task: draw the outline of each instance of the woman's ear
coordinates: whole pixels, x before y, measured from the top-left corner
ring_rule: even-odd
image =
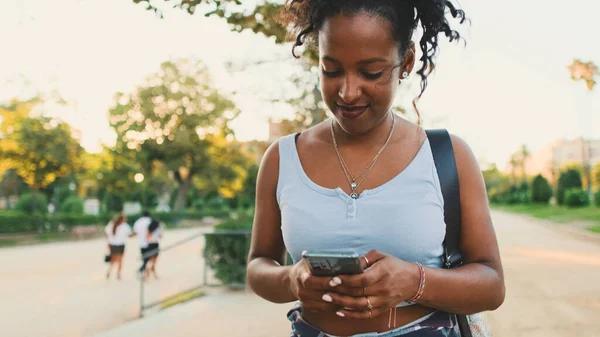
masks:
[[[414,42],[411,41],[409,47],[406,52],[403,56],[402,64],[400,74],[400,80],[404,79],[402,76],[403,73],[406,72],[409,74],[411,73],[414,67],[415,63],[415,46]]]

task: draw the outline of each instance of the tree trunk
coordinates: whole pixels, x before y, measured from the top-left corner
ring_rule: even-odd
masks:
[[[186,203],[186,199],[187,193],[191,187],[192,175],[188,176],[186,180],[182,180],[179,184],[179,187],[177,197],[175,202],[173,211],[176,213],[179,213],[184,210]]]

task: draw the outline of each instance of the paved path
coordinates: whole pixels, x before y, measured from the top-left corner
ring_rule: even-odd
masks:
[[[134,237],[127,243],[121,281],[105,279],[106,266],[102,260],[107,247],[103,239],[0,249],[0,335],[15,337],[43,336],[48,337],[78,337],[90,335],[136,319],[139,311],[139,284],[135,271],[141,265],[136,241]],[[147,303],[201,284],[203,272],[201,254],[203,240],[199,238],[163,254],[159,257],[157,268],[160,280],[148,282],[146,286]],[[207,229],[166,230],[162,244],[166,246]]]
[[[0,316],[2,320],[2,336],[52,336],[139,337],[143,336],[166,337],[211,336],[216,337],[240,336],[253,337],[288,336],[290,327],[284,316],[291,304],[271,304],[248,292],[237,292],[207,296],[137,320],[138,285],[134,275],[137,254],[128,251],[123,282],[104,281],[104,265],[99,262],[103,252],[103,241],[84,242],[13,248],[0,250]],[[500,243],[507,285],[507,299],[499,310],[488,314],[496,337],[556,337],[561,336],[600,337],[600,243],[578,238],[555,229],[555,225],[521,216],[494,211],[493,216]],[[195,258],[200,252],[202,242],[198,241],[164,254],[159,263],[162,279],[149,285],[151,296],[167,295],[174,290],[197,284],[201,277],[202,264]],[[176,241],[194,232],[181,230],[167,233],[165,240]],[[133,240],[129,247],[135,247]]]
[[[600,244],[596,241],[585,240],[555,229],[557,225],[523,216],[494,211],[493,216],[500,243],[501,252],[505,273],[507,296],[505,303],[500,309],[488,315],[497,337],[504,337],[556,337],[560,336],[595,337],[600,336],[600,261]]]
[[[499,310],[487,314],[496,337],[559,337],[570,336],[585,337],[600,336],[600,251],[600,244],[579,238],[556,229],[557,225],[523,216],[494,211],[493,216],[497,234],[499,238],[507,285],[507,299]],[[284,318],[290,304],[271,304],[248,292],[238,292],[221,295],[213,295],[201,298],[99,335],[94,337],[130,337],[143,336],[166,337],[211,336],[218,337],[235,336],[258,337],[287,336],[289,332],[289,322]]]

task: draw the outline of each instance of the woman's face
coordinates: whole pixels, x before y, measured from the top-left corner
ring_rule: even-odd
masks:
[[[401,70],[398,44],[392,37],[392,27],[389,21],[364,13],[353,15],[337,15],[326,20],[318,35],[321,73],[321,90],[325,103],[345,132],[355,135],[366,133],[380,123],[390,110],[399,82]]]

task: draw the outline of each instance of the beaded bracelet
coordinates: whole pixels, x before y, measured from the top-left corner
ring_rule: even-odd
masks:
[[[414,297],[407,301],[409,303],[415,303],[422,295],[424,290],[425,282],[425,271],[422,265],[418,262],[414,263],[418,266],[420,274],[420,278],[419,287]]]

